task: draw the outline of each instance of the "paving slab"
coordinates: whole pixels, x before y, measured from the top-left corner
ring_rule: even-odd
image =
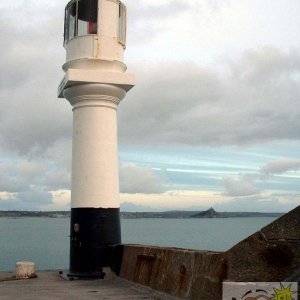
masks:
[[[37,278],[30,279],[16,280],[12,280],[13,273],[0,273],[0,300],[22,299],[27,300],[37,299],[41,300],[52,299],[57,300],[64,299],[62,300],[70,299],[74,300],[78,299],[82,300],[87,299],[98,299],[107,300],[112,299],[117,300],[131,300],[146,299],[151,300],[174,299],[178,299],[165,294],[137,284],[128,281],[120,278],[111,273],[107,275],[104,279],[88,280],[66,280],[59,276],[59,271],[42,271],[37,273]]]

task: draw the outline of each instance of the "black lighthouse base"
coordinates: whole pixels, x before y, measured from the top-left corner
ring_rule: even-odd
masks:
[[[103,267],[110,267],[115,273],[119,274],[122,257],[123,248],[121,244],[120,212],[118,208],[71,208],[71,215],[70,238],[70,265],[68,275],[69,277],[82,279],[97,278],[104,278]]]

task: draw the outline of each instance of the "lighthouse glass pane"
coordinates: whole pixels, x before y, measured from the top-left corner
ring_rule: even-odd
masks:
[[[69,15],[69,20],[68,25],[69,23],[68,30],[68,40],[72,38],[76,35],[76,21],[75,17],[74,17],[71,15]]]
[[[72,2],[74,3],[69,4],[66,9],[65,24],[65,33],[64,42],[65,44],[72,38],[76,36],[76,16],[77,6],[77,2]]]
[[[97,34],[97,26],[98,4],[98,0],[72,0],[67,4],[65,12],[65,28],[64,41],[64,45],[66,45],[68,41],[74,37],[86,35],[91,34]]]
[[[97,19],[98,5],[98,1],[92,0],[82,0],[78,2],[78,36],[80,36],[90,34],[97,34]]]
[[[118,35],[118,39],[121,44],[125,46],[126,42],[126,9],[125,5],[123,5],[120,1],[119,6],[119,20]]]

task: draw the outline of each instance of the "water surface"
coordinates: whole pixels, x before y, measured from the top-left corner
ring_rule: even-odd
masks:
[[[143,244],[163,246],[207,250],[224,251],[230,248],[238,242],[276,219],[271,217],[258,217],[256,218],[195,219],[125,219],[121,220],[122,230],[122,242],[126,244]],[[0,271],[7,271],[14,270],[16,261],[32,261],[36,263],[36,267],[41,270],[50,269],[68,269],[69,253],[69,218],[0,218]]]

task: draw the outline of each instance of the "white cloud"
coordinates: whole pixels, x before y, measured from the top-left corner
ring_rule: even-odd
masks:
[[[71,191],[69,190],[57,190],[55,191],[50,191],[51,194],[53,199],[51,204],[46,205],[44,208],[46,210],[68,210],[70,209],[71,195]]]
[[[300,169],[300,160],[282,159],[280,160],[272,161],[268,163],[264,166],[262,168],[260,171],[262,174],[267,176],[275,174],[282,174],[289,171],[296,171]]]
[[[257,189],[252,181],[246,180],[243,177],[241,180],[232,178],[233,177],[227,177],[223,179],[223,183],[226,191],[225,194],[227,196],[237,197],[246,196],[256,195],[260,193],[259,189]]]
[[[147,210],[155,209],[164,210],[189,209],[195,210],[200,209],[206,209],[212,206],[214,206],[228,203],[232,200],[228,197],[218,194],[212,191],[207,190],[197,191],[175,190],[171,190],[166,192],[158,194],[159,193],[147,194],[142,193],[136,194],[131,194],[121,193],[121,202],[128,202],[139,206],[142,205],[147,207]]]
[[[256,186],[258,183],[263,182],[266,184],[271,180],[271,175],[283,174],[292,171],[296,171],[300,169],[300,160],[280,159],[278,160],[270,161],[259,169],[258,172],[240,174],[238,178],[230,177],[225,177],[223,180],[225,191],[224,195],[234,197],[241,197],[248,196],[259,195],[264,192]],[[275,199],[274,197],[277,192],[268,195],[268,200]],[[288,198],[292,197],[290,194]],[[283,197],[281,194],[281,198]],[[298,199],[298,195],[296,198]]]
[[[246,197],[234,197],[228,202],[224,204],[219,204],[214,207],[218,211],[246,211],[251,212],[249,211],[258,212],[287,212],[292,209],[299,205],[300,205],[300,201],[295,199],[292,201],[286,197],[288,195],[284,194],[280,195],[275,193],[271,191],[272,192],[265,192],[259,195],[254,195]],[[286,199],[283,201],[281,200]]]
[[[276,199],[279,204],[283,206],[291,206],[291,205],[296,207],[296,206],[300,205],[300,194],[294,194],[286,193],[284,194],[278,194],[276,195]]]
[[[141,167],[131,163],[130,163],[120,165],[120,191],[123,193],[143,193],[145,194],[160,193],[166,189],[163,178],[159,177],[158,175],[154,174],[154,172],[150,166]]]
[[[12,200],[16,198],[16,193],[4,192],[0,192],[0,201],[5,201]]]

